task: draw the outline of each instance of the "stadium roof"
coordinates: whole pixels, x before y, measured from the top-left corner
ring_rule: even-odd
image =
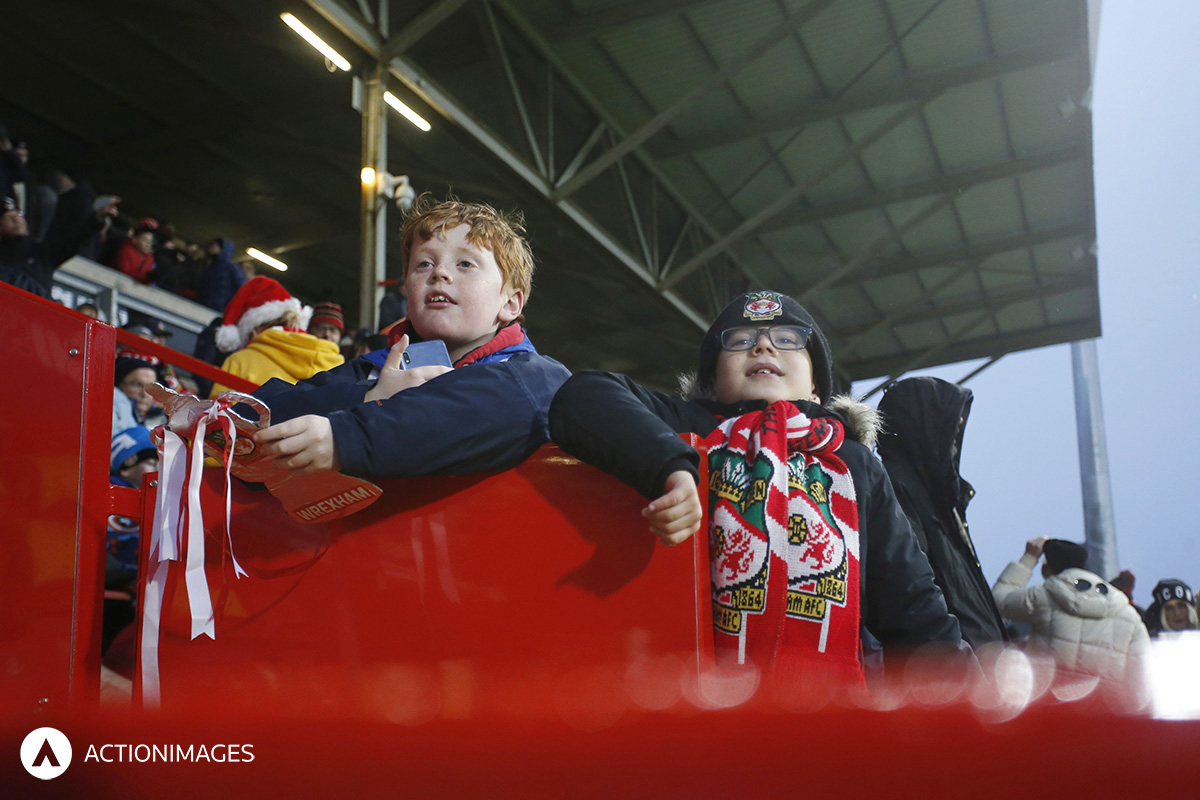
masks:
[[[6,61],[0,120],[45,160],[84,166],[99,191],[124,196],[123,212],[171,220],[186,238],[230,237],[288,261],[287,286],[310,302],[331,294],[357,316],[362,118],[352,105],[352,78],[384,60],[388,89],[433,124],[426,134],[394,114],[388,121],[388,171],[409,174],[416,188],[525,210],[539,268],[528,316],[538,348],[573,367],[621,370],[653,385],[669,386],[672,371],[691,367],[701,331],[729,298],[746,289],[775,288],[802,298],[831,338],[843,382],[1100,335],[1089,100],[1092,48],[1087,0],[444,0],[391,3],[384,0],[121,0],[106,4],[42,0],[9,7],[0,42]],[[279,20],[291,11],[351,62],[351,72],[337,71]],[[399,275],[398,237],[390,235],[389,272]]]

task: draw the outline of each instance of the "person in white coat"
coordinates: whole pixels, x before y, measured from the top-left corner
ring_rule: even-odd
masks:
[[[1005,568],[992,589],[994,598],[1004,618],[1032,624],[1031,645],[1047,649],[1061,668],[1116,681],[1141,681],[1149,639],[1144,623],[1124,594],[1084,567],[1087,556],[1086,548],[1076,543],[1037,536],[1027,542],[1024,554]],[[1033,569],[1044,552],[1046,559],[1042,572],[1045,582],[1028,588]]]

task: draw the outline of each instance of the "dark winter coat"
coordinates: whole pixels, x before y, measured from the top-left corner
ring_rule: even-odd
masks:
[[[240,267],[231,260],[235,251],[234,243],[228,239],[221,239],[222,247],[220,254],[214,257],[201,278],[198,301],[202,304],[219,312],[223,312],[226,306],[240,287],[246,282],[245,274]]]
[[[558,393],[550,410],[551,437],[566,451],[614,475],[650,499],[661,496],[666,478],[675,471],[686,470],[698,478],[699,453],[678,435],[690,432],[706,438],[722,420],[766,407],[760,400],[731,406],[703,400],[688,401],[647,390],[624,376],[605,372],[582,372],[572,377]],[[887,475],[867,447],[849,437],[864,432],[849,424],[846,439],[837,453],[852,473],[858,508],[863,625],[886,647],[909,648],[932,642],[956,645],[961,642],[959,624],[948,612],[932,573],[893,494]],[[794,402],[808,417],[829,417],[847,423],[847,417],[811,402]]]
[[[969,389],[934,378],[922,377],[901,380],[892,386],[878,405],[885,425],[878,442],[878,450],[897,497],[928,559],[951,612],[958,618],[965,639],[974,647],[1006,638],[1004,625],[977,557],[967,526],[966,508],[975,490],[958,474],[963,433],[973,399]]]
[[[514,468],[549,439],[547,415],[555,391],[571,373],[559,363],[536,352],[527,338],[519,345],[497,351],[483,361],[459,367],[431,381],[377,402],[363,402],[370,373],[378,366],[367,355],[293,385],[275,378],[253,393],[271,408],[272,424],[310,413],[328,416],[343,472],[354,476],[388,478],[428,475],[468,474]]]

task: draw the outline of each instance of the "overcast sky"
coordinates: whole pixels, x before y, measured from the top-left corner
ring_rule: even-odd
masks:
[[[1200,437],[1187,409],[1200,397],[1200,199],[1200,112],[1195,105],[1200,96],[1200,3],[1195,0],[1103,0],[1093,88],[1093,127],[1100,294],[1103,332],[1098,349],[1120,566],[1136,573],[1135,601],[1144,607],[1157,580],[1176,576],[1195,588],[1200,581],[1200,531],[1193,504],[1200,500]],[[963,444],[962,474],[977,490],[967,516],[986,577],[993,582],[1007,563],[1019,556],[1027,539],[1040,534],[1083,542],[1083,519],[1070,349],[1065,345],[1009,355],[966,384],[976,393]],[[968,362],[923,373],[957,381],[982,362]],[[873,381],[855,385],[859,392],[873,388]]]

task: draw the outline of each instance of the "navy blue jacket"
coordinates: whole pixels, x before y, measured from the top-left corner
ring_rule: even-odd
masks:
[[[272,424],[307,414],[329,417],[343,473],[366,478],[389,478],[428,475],[461,474],[505,470],[516,466],[549,439],[548,410],[556,390],[571,375],[563,365],[534,351],[526,338],[522,345],[496,352],[486,362],[464,365],[425,384],[400,392],[384,401],[363,402],[371,383],[367,378],[376,365],[364,356],[294,385],[273,378],[253,394],[270,407]]]

